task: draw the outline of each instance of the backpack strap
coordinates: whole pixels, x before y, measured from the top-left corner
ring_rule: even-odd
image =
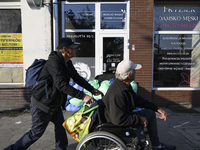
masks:
[[[45,88],[46,98],[49,98],[48,94],[47,83],[48,79],[51,79],[50,78],[49,76],[47,79],[39,80],[41,81],[36,81],[36,83],[31,90],[35,89],[33,88],[40,84],[45,82]]]

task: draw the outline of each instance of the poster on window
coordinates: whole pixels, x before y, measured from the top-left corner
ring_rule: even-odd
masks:
[[[200,63],[199,59],[200,53],[200,35],[198,34],[156,34],[154,38],[155,39],[154,48],[154,87],[200,87]]]
[[[22,34],[20,33],[3,33],[1,34],[0,35],[0,67],[6,67],[19,68],[23,67],[23,57]]]
[[[125,29],[127,28],[126,25],[127,20],[126,15],[127,15],[126,4],[102,4],[101,7],[101,29]]]

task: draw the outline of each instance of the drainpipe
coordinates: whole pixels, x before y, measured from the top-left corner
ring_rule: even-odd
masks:
[[[56,50],[56,48],[58,44],[58,1],[57,0],[53,0],[53,50]]]

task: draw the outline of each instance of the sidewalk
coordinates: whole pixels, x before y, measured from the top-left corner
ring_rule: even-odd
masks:
[[[161,143],[162,142],[168,144],[176,145],[177,150],[200,150],[200,113],[176,113],[167,108],[163,108],[166,112],[168,116],[166,121],[158,119],[158,130]],[[4,113],[0,113],[0,150],[2,150],[6,147],[15,142],[25,133],[30,130],[31,124],[31,117],[30,113],[22,113],[14,117],[10,117]],[[55,149],[54,130],[54,126],[51,122],[48,127],[43,136],[27,150],[51,150]],[[77,142],[73,139],[68,134],[69,142],[68,150],[75,150]],[[63,111],[66,120],[73,112]],[[196,110],[200,112],[200,108]]]

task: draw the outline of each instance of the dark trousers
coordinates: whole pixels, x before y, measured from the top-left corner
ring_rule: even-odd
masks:
[[[154,111],[149,109],[146,109],[142,110],[137,112],[135,112],[139,115],[146,118],[148,122],[147,127],[147,131],[148,129],[150,139],[153,146],[158,146],[160,143],[158,135],[157,126],[156,115]]]
[[[55,133],[56,147],[57,150],[66,150],[67,144],[68,146],[68,141],[65,129],[63,128],[62,124],[64,121],[63,113],[62,112],[61,108],[60,108],[52,115],[46,113],[41,110],[32,104],[31,105],[32,124],[32,127],[30,131],[25,134],[14,144],[5,149],[8,150],[25,150],[31,145],[35,142],[42,136],[46,129],[50,121],[54,123],[55,129],[54,128]]]

